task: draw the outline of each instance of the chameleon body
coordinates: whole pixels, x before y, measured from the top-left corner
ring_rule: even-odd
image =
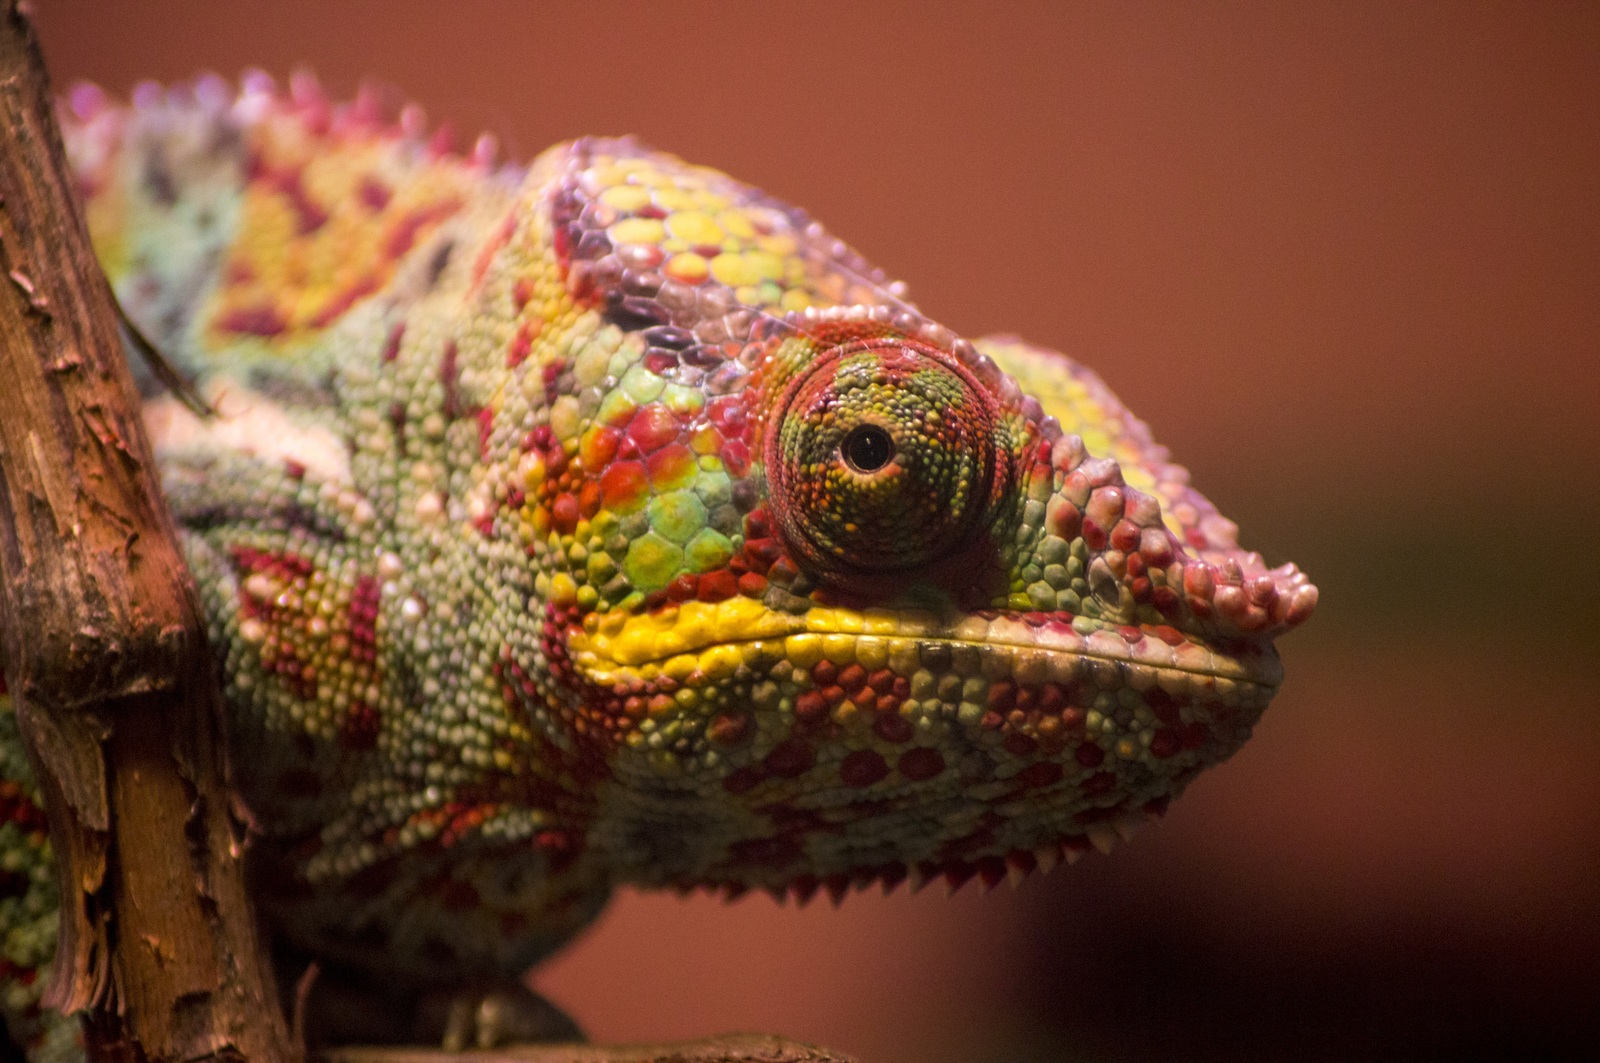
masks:
[[[1272,639],[1310,615],[1317,592],[1291,564],[1269,570],[1090,369],[1010,337],[968,342],[920,312],[890,280],[799,210],[725,176],[622,139],[564,143],[523,168],[447,151],[409,110],[393,120],[367,96],[336,106],[305,80],[284,91],[253,76],[237,92],[217,81],[138,91],[129,107],[80,88],[63,107],[66,138],[96,248],[128,313],[220,411],[203,421],[152,385],[145,411],[219,655],[238,783],[257,830],[253,859],[261,906],[288,943],[327,962],[419,984],[516,974],[590,923],[616,884],[836,896],[874,882],[1013,878],[1098,846],[1166,805],[1195,774],[1238,749],[1281,681]],[[0,906],[10,1022],[27,1030],[31,974],[48,958],[53,922],[41,819],[7,718],[0,837],[9,893]]]

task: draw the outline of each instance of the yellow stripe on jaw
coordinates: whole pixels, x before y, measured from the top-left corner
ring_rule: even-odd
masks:
[[[763,639],[777,639],[805,628],[805,618],[774,612],[755,600],[741,596],[714,603],[690,601],[657,612],[631,615],[591,614],[585,619],[582,631],[573,635],[570,646],[574,661],[598,668],[635,668],[649,663],[664,662],[688,653],[705,657],[709,651],[731,644]]]
[[[911,636],[940,633],[945,628],[934,614],[915,610],[900,612],[813,607],[801,615],[774,612],[757,600],[741,596],[714,603],[688,601],[651,614],[593,613],[584,618],[583,630],[572,637],[570,648],[574,660],[590,672],[658,666],[663,674],[678,679],[697,670],[704,675],[729,670],[743,654],[732,647],[770,640],[785,647],[784,655],[799,667],[807,667],[824,657],[852,656],[858,643],[881,644],[884,636]]]

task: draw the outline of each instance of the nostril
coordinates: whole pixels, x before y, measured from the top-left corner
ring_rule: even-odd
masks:
[[[1103,557],[1096,557],[1089,567],[1088,580],[1092,595],[1108,610],[1117,611],[1123,606],[1123,588]]]

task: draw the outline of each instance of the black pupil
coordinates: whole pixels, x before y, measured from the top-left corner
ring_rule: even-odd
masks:
[[[893,441],[887,431],[877,425],[860,425],[849,432],[842,441],[841,450],[848,464],[856,471],[866,473],[875,472],[888,464],[894,453]]]

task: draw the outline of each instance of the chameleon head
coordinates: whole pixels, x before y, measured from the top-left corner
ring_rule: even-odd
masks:
[[[560,682],[561,715],[605,765],[588,842],[622,878],[653,885],[841,891],[879,879],[1012,877],[1097,845],[1165,806],[1197,772],[1237,750],[1281,681],[1272,638],[1310,616],[1317,592],[1291,564],[1269,571],[1093,373],[1065,357],[1006,338],[969,343],[919,313],[896,287],[799,213],[714,173],[610,141],[578,146],[569,181],[554,196],[554,244],[567,252],[565,287],[599,312],[543,378],[581,397],[557,400],[533,453],[528,503],[550,544],[538,586],[546,613],[542,654]]]
[[[614,753],[602,844],[645,881],[836,892],[880,879],[1011,877],[1098,845],[1164,807],[1195,773],[1232,753],[1245,739],[1281,679],[1271,638],[1309,615],[1316,592],[1291,565],[1271,572],[1232,543],[1232,527],[1199,497],[1092,376],[1058,356],[1002,341],[989,357],[932,325],[916,337],[848,310],[797,315],[763,342],[739,409],[756,442],[742,540],[723,563],[644,595],[633,609],[588,612],[573,622],[567,649],[581,682],[621,694],[619,710],[636,721]],[[1085,433],[1135,461],[1089,454]],[[1045,405],[1075,420],[1066,432]]]

